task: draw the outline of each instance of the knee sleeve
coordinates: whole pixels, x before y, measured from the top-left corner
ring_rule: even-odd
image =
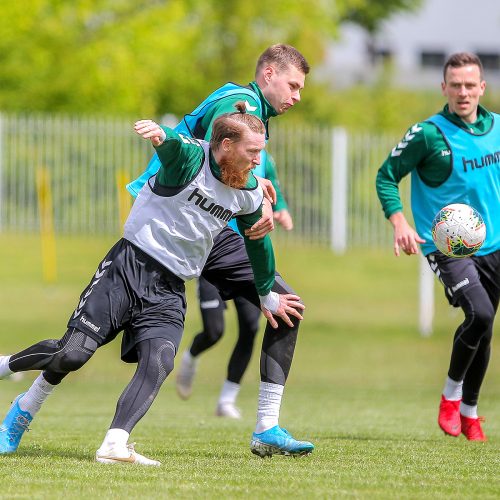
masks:
[[[97,342],[93,339],[82,332],[74,329],[70,329],[59,343],[60,349],[54,354],[50,363],[46,368],[56,372],[60,372],[64,373],[79,370],[91,357],[97,348]]]
[[[160,373],[163,380],[171,373],[174,367],[174,363],[175,349],[171,342],[166,342],[162,340],[160,345],[155,346],[157,354],[156,357],[156,361],[159,373]],[[152,339],[155,340],[160,340],[162,339]]]
[[[123,429],[130,433],[136,424],[149,409],[165,379],[172,370],[174,365],[175,347],[172,342],[158,337],[140,342],[137,346],[138,356],[138,367],[131,381],[120,397],[117,406],[116,412],[110,427]]]
[[[491,340],[492,332],[492,326],[494,321],[495,313],[493,306],[485,293],[481,294],[475,293],[466,293],[460,298],[459,302],[465,314],[465,320],[459,328],[457,332],[457,339],[471,347],[476,348],[481,340]]]
[[[77,370],[87,362],[99,346],[96,341],[82,332],[75,329],[69,329],[63,337],[59,340],[48,340],[42,341],[12,356],[9,365],[13,367],[15,371],[23,371],[41,369],[59,373],[66,373]]]

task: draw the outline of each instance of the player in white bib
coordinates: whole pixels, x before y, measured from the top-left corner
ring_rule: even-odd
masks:
[[[258,162],[260,153],[265,146],[265,129],[259,118],[245,113],[242,102],[238,112],[221,116],[214,124],[210,144],[186,138],[149,120],[141,120],[135,124],[135,131],[154,145],[163,166],[142,189],[125,224],[124,237],[116,243],[101,262],[68,322],[68,329],[60,340],[44,340],[13,355],[0,357],[0,378],[28,370],[43,370],[31,387],[15,399],[0,429],[0,455],[15,452],[24,433],[47,397],[66,375],[84,365],[99,347],[109,342],[123,331],[122,356],[123,361],[138,363],[137,371],[119,399],[113,420],[101,446],[96,453],[96,460],[103,463],[131,463],[157,466],[160,462],[142,456],[127,442],[131,431],[148,410],[165,379],[171,371],[183,331],[186,307],[184,281],[200,276],[202,270],[214,267],[207,259],[215,239],[234,215],[242,232],[261,218],[263,193],[251,171]],[[290,365],[295,343],[297,325],[304,307],[275,271],[273,251],[269,236],[258,240],[244,239],[254,276],[254,286],[248,287],[248,272],[241,263],[234,269],[222,270],[218,273],[222,280],[225,274],[246,286],[238,291],[260,306],[271,327],[287,325],[291,335],[262,348],[269,360],[269,368],[263,367],[270,379],[284,380],[282,385],[264,381],[261,385],[257,426],[252,438],[252,451],[261,456],[277,453],[294,455],[310,453],[314,447],[311,443],[295,440],[277,423],[283,387]],[[233,293],[227,285],[225,293]]]

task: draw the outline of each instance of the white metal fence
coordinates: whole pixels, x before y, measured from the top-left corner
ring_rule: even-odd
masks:
[[[38,178],[49,179],[53,211],[53,226],[57,234],[120,234],[124,209],[131,201],[124,189],[124,180],[131,180],[142,172],[152,153],[151,145],[133,133],[132,120],[43,115],[1,114],[0,119],[0,230],[14,232],[37,231],[40,225],[37,184],[37,172],[43,169],[44,175]],[[284,243],[291,241],[328,246],[341,253],[350,247],[392,246],[392,231],[382,213],[375,189],[376,172],[397,139],[382,134],[350,133],[343,129],[305,125],[301,126],[273,123],[269,149],[276,161],[281,185],[294,219],[294,230],[288,233],[278,230],[274,237]],[[433,279],[426,264],[421,266],[420,295],[420,329],[424,335],[432,331]],[[409,199],[408,183],[403,182],[401,195],[406,206]]]
[[[42,166],[50,175],[55,230],[59,233],[119,233],[120,227],[118,174],[130,179],[142,172],[152,152],[151,146],[133,133],[132,120],[43,115],[2,114],[0,118],[0,229],[11,231],[35,231],[39,227],[36,182],[36,170]],[[375,190],[376,171],[396,141],[394,137],[346,132],[342,129],[305,125],[301,126],[272,123],[269,149],[276,161],[282,189],[289,204],[295,225],[294,232],[275,234],[282,241],[299,240],[312,244],[329,245],[340,252],[344,247],[390,245],[391,230],[382,213]],[[408,199],[406,186],[402,198]]]

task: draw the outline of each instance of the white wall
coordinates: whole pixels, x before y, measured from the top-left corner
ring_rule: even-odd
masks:
[[[420,55],[422,51],[440,51],[447,55],[459,51],[486,52],[500,53],[500,0],[424,0],[421,9],[415,13],[406,13],[393,16],[383,23],[379,32],[375,38],[375,47],[379,49],[388,49],[393,55],[393,60],[396,65],[396,82],[408,87],[435,87],[440,81],[440,69],[421,68]],[[368,35],[361,28],[347,22],[341,29],[340,39],[331,44],[327,52],[325,63],[319,72],[320,77],[329,79],[335,86],[344,86],[360,81],[372,81],[376,74],[370,60],[367,50]],[[489,85],[500,88],[500,72],[486,69],[486,78]]]

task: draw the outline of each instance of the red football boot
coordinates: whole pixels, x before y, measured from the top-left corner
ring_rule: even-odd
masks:
[[[486,441],[487,439],[482,430],[480,423],[484,421],[484,417],[472,418],[460,415],[461,425],[461,431],[469,441]]]
[[[460,400],[456,401],[447,400],[442,394],[439,410],[438,423],[441,429],[447,434],[456,437],[460,435],[462,429],[461,418],[459,410],[460,404]]]

